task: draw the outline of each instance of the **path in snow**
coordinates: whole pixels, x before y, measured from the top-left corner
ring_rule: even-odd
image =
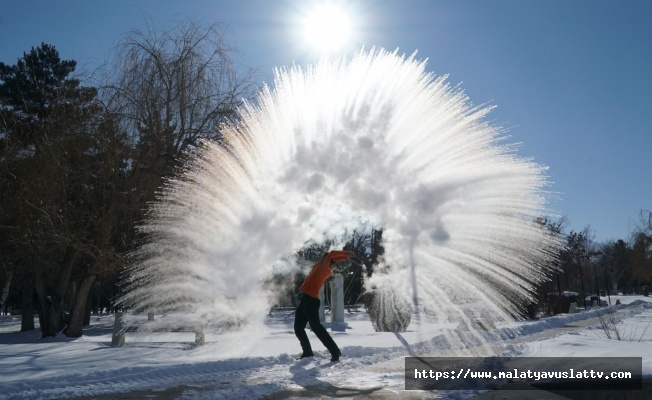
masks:
[[[354,329],[337,337],[336,341],[342,344],[344,356],[339,363],[330,363],[325,352],[318,352],[314,360],[297,361],[282,350],[296,347],[289,323],[273,322],[277,329],[263,345],[271,348],[265,353],[256,348],[251,354],[270,354],[264,357],[214,358],[215,345],[208,344],[205,349],[190,349],[181,344],[134,342],[118,349],[109,347],[104,342],[111,339],[90,336],[66,343],[31,342],[24,334],[12,333],[4,338],[21,338],[22,342],[5,342],[0,350],[0,377],[0,399],[45,399],[70,398],[123,399],[130,398],[189,399],[276,398],[301,397],[305,398],[334,397],[400,398],[434,398],[442,393],[404,391],[404,358],[410,354],[396,339],[364,330],[369,323],[368,319],[351,320]],[[552,337],[562,337],[569,332],[585,332],[587,327],[600,323],[591,311],[517,323],[518,333],[505,328],[497,330],[503,337],[494,344],[510,356],[520,356],[528,345],[531,357],[535,347],[535,355],[547,356],[539,350],[550,345]],[[631,319],[652,316],[652,308],[633,305],[610,307],[620,316]],[[453,398],[465,399],[478,397],[479,392],[455,392]],[[70,360],[63,356],[71,349],[76,349]],[[644,372],[650,375],[649,369],[644,358]],[[62,354],[55,359],[50,348]],[[412,347],[419,346],[412,336]],[[567,343],[573,343],[576,339],[572,338]]]
[[[200,387],[189,387],[182,392],[180,399],[206,399],[251,398],[276,399],[296,397],[307,398],[338,398],[342,397],[385,398],[436,398],[444,394],[439,393],[404,390],[404,358],[410,354],[405,348],[397,346],[389,348],[343,348],[345,355],[339,363],[329,363],[326,355],[318,355],[315,360],[295,361],[288,356],[271,357],[267,363],[257,359],[251,360],[246,368],[241,368],[242,360],[233,360],[233,366],[240,366],[235,370],[225,371],[211,363],[191,369],[181,376],[176,376],[177,381],[184,380]],[[496,345],[504,351],[518,344],[546,339],[562,333],[599,325],[599,318],[593,313],[583,313],[566,315],[525,323],[521,328],[521,334]],[[546,392],[529,390],[525,391],[500,392],[503,399],[535,397],[540,398],[562,398]],[[481,395],[480,391],[457,392],[448,393],[445,398],[474,398]],[[621,306],[616,309],[617,313],[631,316],[642,311],[633,306]],[[154,384],[163,387],[163,373],[152,377]],[[222,367],[230,367],[229,361],[225,361]]]

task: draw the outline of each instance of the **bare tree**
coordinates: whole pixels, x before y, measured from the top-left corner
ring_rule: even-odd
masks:
[[[184,151],[197,144],[200,138],[217,141],[221,139],[220,126],[224,121],[236,119],[236,110],[243,100],[252,97],[255,89],[252,70],[237,65],[235,61],[237,52],[225,39],[226,31],[222,26],[217,24],[206,26],[190,20],[185,20],[166,29],[157,29],[150,27],[143,31],[135,30],[126,34],[117,48],[113,64],[108,66],[112,74],[104,88],[104,94],[109,108],[119,116],[123,129],[129,133],[135,149],[133,172],[140,190],[144,190],[145,201],[149,201],[161,183],[161,179],[171,173],[177,165],[176,161]]]

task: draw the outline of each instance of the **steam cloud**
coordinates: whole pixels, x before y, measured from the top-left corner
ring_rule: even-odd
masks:
[[[426,62],[381,50],[362,51],[350,60],[327,61],[305,68],[295,67],[277,70],[274,87],[262,90],[256,103],[243,105],[240,123],[224,128],[225,146],[205,142],[182,176],[168,183],[141,229],[147,234],[147,242],[140,248],[128,276],[127,291],[121,301],[136,308],[157,310],[184,309],[202,318],[233,320],[254,324],[261,321],[270,308],[260,282],[270,274],[272,266],[310,240],[321,242],[325,234],[335,238],[368,222],[384,228],[386,256],[367,286],[388,287],[414,301],[420,311],[446,322],[469,318],[469,307],[499,320],[517,313],[513,304],[529,296],[528,290],[543,277],[554,239],[532,220],[547,213],[545,167],[517,156],[513,148],[504,143],[505,130],[485,122],[489,107],[474,107],[460,89],[426,71]]]

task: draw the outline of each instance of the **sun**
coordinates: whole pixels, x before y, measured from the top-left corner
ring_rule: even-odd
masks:
[[[332,53],[341,49],[347,45],[350,39],[351,31],[351,21],[345,10],[335,4],[327,3],[317,5],[306,13],[303,23],[303,37],[307,45],[315,51],[324,54]]]

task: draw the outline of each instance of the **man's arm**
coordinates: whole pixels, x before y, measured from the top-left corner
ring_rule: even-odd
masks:
[[[348,261],[351,257],[355,257],[355,253],[348,251],[344,251],[334,250],[329,253],[328,257],[328,261],[332,260],[335,262]]]

